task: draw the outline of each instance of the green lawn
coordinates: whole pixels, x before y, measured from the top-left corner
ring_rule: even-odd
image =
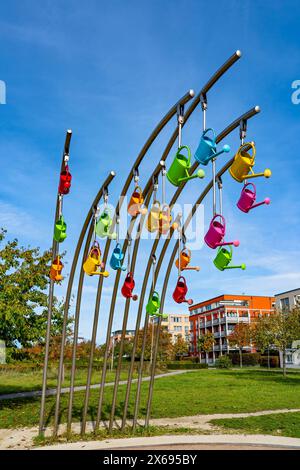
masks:
[[[211,423],[230,431],[235,430],[239,432],[243,432],[257,434],[269,434],[290,437],[300,438],[300,413],[294,412],[289,413],[285,413],[262,416],[254,416],[246,418],[220,419],[211,421]]]
[[[238,370],[208,370],[192,371],[181,375],[157,379],[155,383],[152,411],[153,418],[185,416],[200,414],[249,412],[262,410],[290,408],[300,408],[300,372],[291,372],[287,378],[283,378],[280,372],[274,371],[270,372],[263,370]],[[24,399],[0,402],[0,428],[37,425],[39,415],[39,399]],[[74,420],[80,420],[84,394],[76,391],[74,403]],[[104,410],[102,418],[108,419],[111,404],[113,387],[107,387],[105,391]],[[95,419],[99,390],[92,390],[89,411],[89,419]],[[46,401],[46,413],[48,424],[52,421],[55,402],[54,397],[48,397]],[[141,406],[141,417],[145,414],[149,382],[144,382],[142,387]],[[122,416],[122,403],[124,398],[125,386],[120,386],[116,410],[116,416]],[[66,412],[68,400],[68,395],[64,394],[61,399],[61,422],[66,421]],[[136,384],[132,384],[132,391],[129,410],[132,414],[135,397]]]
[[[42,385],[42,369],[38,370],[33,370],[20,372],[15,370],[0,370],[0,395],[3,394],[36,390],[40,390]],[[75,382],[76,385],[85,385],[87,377],[87,369],[80,368],[76,371]],[[55,388],[57,384],[57,368],[50,368],[48,374],[48,388]],[[92,378],[92,384],[100,383],[101,379],[101,371],[93,371]],[[62,387],[68,387],[70,383],[70,369],[66,369],[65,376],[65,380]],[[114,381],[115,372],[107,371],[106,381],[110,382]],[[121,371],[121,381],[127,378],[127,371]]]

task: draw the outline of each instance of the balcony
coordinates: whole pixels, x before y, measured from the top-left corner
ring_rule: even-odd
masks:
[[[208,327],[212,326],[212,322],[211,321],[207,321],[206,323],[206,327]]]

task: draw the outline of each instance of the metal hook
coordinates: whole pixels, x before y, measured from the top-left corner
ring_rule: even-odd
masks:
[[[135,184],[137,185],[139,181],[139,172],[138,168],[134,168],[133,172],[133,176]]]
[[[243,119],[240,122],[239,133],[240,131],[240,138],[242,145],[244,142],[245,137],[246,139],[247,125],[247,120]]]

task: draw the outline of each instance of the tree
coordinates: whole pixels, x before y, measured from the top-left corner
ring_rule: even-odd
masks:
[[[198,340],[199,360],[200,364],[201,362],[201,352],[207,353],[212,350],[212,348],[215,343],[215,341],[214,334],[210,332],[206,332],[205,334],[199,336]]]
[[[242,368],[243,364],[242,359],[242,352],[243,348],[250,345],[251,343],[251,328],[249,324],[247,323],[242,322],[237,324],[236,323],[235,327],[232,332],[227,338],[231,346],[236,347],[239,349],[240,359],[240,367]]]
[[[263,315],[255,322],[252,327],[252,333],[253,341],[255,344],[257,349],[261,350],[263,352],[268,351],[268,369],[270,369],[270,359],[269,352],[272,342],[273,337],[272,332],[270,328],[270,316]]]
[[[279,311],[269,317],[269,327],[271,334],[272,339],[272,343],[276,347],[282,352],[283,364],[283,376],[286,377],[286,350],[291,344],[295,340],[299,339],[300,335],[300,308],[298,307],[290,311]]]
[[[40,253],[40,248],[27,248],[20,246],[18,240],[8,241],[3,245],[6,234],[5,229],[0,229],[0,338],[4,340],[7,347],[14,347],[18,345],[25,347],[30,347],[38,343],[43,343],[45,338],[47,319],[47,311],[48,297],[47,290],[49,282],[49,266],[51,259],[51,250]],[[63,317],[63,303],[59,303],[55,297],[53,307],[51,336],[58,336],[61,332]]]
[[[189,348],[188,344],[185,340],[181,335],[178,335],[173,345],[173,359],[175,359],[179,356],[181,356],[187,354],[189,350]]]
[[[158,355],[157,353],[158,360],[163,361],[170,360],[172,357],[173,344],[172,346],[171,336],[166,329],[160,325],[159,336]],[[154,335],[153,340],[155,339],[157,332],[157,325],[153,325],[152,321],[151,324],[148,325],[146,337],[145,352],[144,356],[145,360],[150,360],[151,356],[151,344],[155,344],[152,341],[152,334]],[[136,353],[136,357],[140,358],[141,354],[143,338],[143,329],[139,330],[137,346]]]

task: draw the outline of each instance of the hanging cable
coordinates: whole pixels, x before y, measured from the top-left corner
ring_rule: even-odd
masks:
[[[120,217],[118,213],[116,215],[116,242],[118,245],[119,241],[120,227]]]
[[[181,275],[181,241],[182,231],[181,222],[179,222],[178,229],[178,279]]]
[[[166,175],[167,171],[165,165],[162,169],[162,205],[163,207],[166,203]]]
[[[154,292],[155,288],[155,277],[156,261],[156,255],[154,254],[152,254],[152,292]]]
[[[99,215],[99,211],[100,211],[98,206],[97,206],[93,208],[93,226],[94,224],[93,233],[93,245],[96,241],[96,231],[97,219]]]
[[[133,172],[133,177],[135,185],[135,187],[138,187],[139,181],[139,172],[138,168],[135,168]]]
[[[207,130],[206,129],[206,119],[207,101],[207,97],[205,93],[201,93],[200,97],[200,101],[203,114],[203,131]]]
[[[130,272],[131,266],[130,267],[131,257],[131,245],[132,239],[130,235],[128,237],[128,248],[127,252],[128,250],[127,263],[127,274],[131,273]]]
[[[153,201],[154,203],[157,199],[158,183],[158,181],[157,176],[153,176]]]
[[[243,119],[240,122],[240,127],[239,129],[240,133],[240,137],[241,147],[244,143],[244,141],[246,137],[247,127],[247,120]],[[244,185],[248,184],[247,183],[247,181],[245,178],[244,180]]]
[[[177,112],[178,130],[178,148],[180,148],[182,144],[182,128],[184,121],[184,106],[183,104],[179,104],[177,107]]]
[[[219,214],[222,215],[223,215],[223,201],[222,199],[223,195],[222,193],[223,185],[221,176],[218,176],[217,179],[217,183],[219,191]]]
[[[63,195],[61,194],[59,194],[58,210],[58,217],[59,219],[62,215],[63,207]]]

